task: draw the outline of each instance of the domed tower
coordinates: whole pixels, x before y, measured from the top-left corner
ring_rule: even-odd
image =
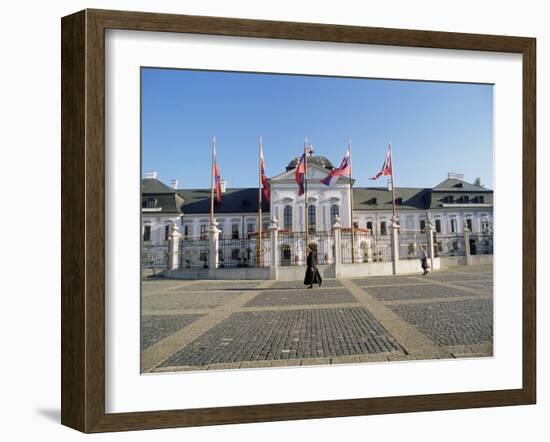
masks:
[[[307,165],[316,165],[320,167],[329,171],[333,170],[334,167],[330,160],[323,156],[309,156],[307,160]],[[295,157],[287,166],[285,171],[289,171],[296,168],[300,160],[300,157]]]

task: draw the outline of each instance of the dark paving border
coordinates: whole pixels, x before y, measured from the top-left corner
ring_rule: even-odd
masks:
[[[442,346],[493,343],[493,303],[491,299],[480,299],[478,300],[466,300],[462,301],[424,304],[397,304],[388,306],[397,314],[415,326],[423,333]]]
[[[327,304],[354,303],[356,300],[347,289],[332,289],[326,290],[317,288],[315,289],[287,290],[265,291],[258,295],[243,307],[286,306],[297,305],[318,305]]]
[[[141,325],[141,351],[158,342],[162,339],[171,335],[204,316],[200,314],[184,314],[182,315],[160,315],[142,316]]]
[[[444,287],[439,285],[423,284],[408,286],[400,287],[371,287],[367,289],[368,294],[381,301],[391,301],[413,299],[419,299],[442,298],[466,295],[465,291],[456,288]]]

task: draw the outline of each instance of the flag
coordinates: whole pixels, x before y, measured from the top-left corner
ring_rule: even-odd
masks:
[[[321,184],[322,183],[328,186],[335,184],[340,176],[345,176],[350,174],[350,149],[348,148],[345,156],[342,160],[340,166],[337,168],[332,170],[325,178],[321,180]]]
[[[216,150],[215,145],[214,143],[213,154],[213,169],[214,183],[215,199],[216,203],[221,203],[221,194],[222,196],[221,187],[220,171],[217,164],[216,155]]]
[[[379,172],[374,176],[369,179],[373,180],[377,180],[380,176],[391,176],[393,172],[392,169],[392,162],[391,145],[390,147],[389,145],[387,154],[382,167],[381,171]]]
[[[299,187],[299,190],[298,195],[301,196],[305,193],[305,166],[306,168],[305,161],[306,161],[305,154],[306,156],[305,152],[302,156],[296,169],[295,176],[295,180]]]
[[[270,200],[270,184],[265,174],[265,166],[263,156],[263,150],[260,146],[260,170],[262,187],[263,193],[265,199],[269,204]]]

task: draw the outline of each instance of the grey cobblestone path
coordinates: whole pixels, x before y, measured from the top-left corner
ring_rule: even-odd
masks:
[[[416,275],[333,280],[324,280],[321,288],[306,289],[301,281],[196,281],[146,280],[142,287],[142,372],[225,369],[323,364],[353,363],[461,357],[492,356],[493,346],[492,266],[481,267],[461,267],[433,273],[426,277]]]
[[[442,346],[480,344],[493,342],[493,304],[491,299],[482,299],[453,302],[410,305],[392,305],[390,308]]]
[[[166,361],[162,366],[181,366],[190,365],[201,366],[210,364],[243,361],[270,360],[321,357],[332,357],[398,351],[402,350],[398,343],[388,334],[364,307],[324,310],[299,310],[283,312],[235,313]]]
[[[180,315],[146,315],[142,316],[141,325],[141,348],[142,350],[147,348],[164,338],[171,335],[181,329],[203,316],[199,314],[184,314]]]
[[[265,291],[257,296],[245,305],[245,307],[262,306],[308,305],[313,305],[347,303],[352,303],[357,301],[346,289],[320,289],[312,290],[307,289],[295,290],[277,290]]]

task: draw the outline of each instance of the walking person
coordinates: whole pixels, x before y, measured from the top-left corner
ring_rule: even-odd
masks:
[[[429,266],[428,263],[428,259],[426,249],[425,245],[421,246],[420,254],[421,266],[423,270],[423,275],[427,275]]]
[[[313,251],[313,247],[309,246],[308,249],[307,262],[307,267],[304,280],[304,284],[310,286],[307,288],[312,288],[314,283],[319,285],[320,288],[322,282],[322,278],[317,267],[317,259]]]

